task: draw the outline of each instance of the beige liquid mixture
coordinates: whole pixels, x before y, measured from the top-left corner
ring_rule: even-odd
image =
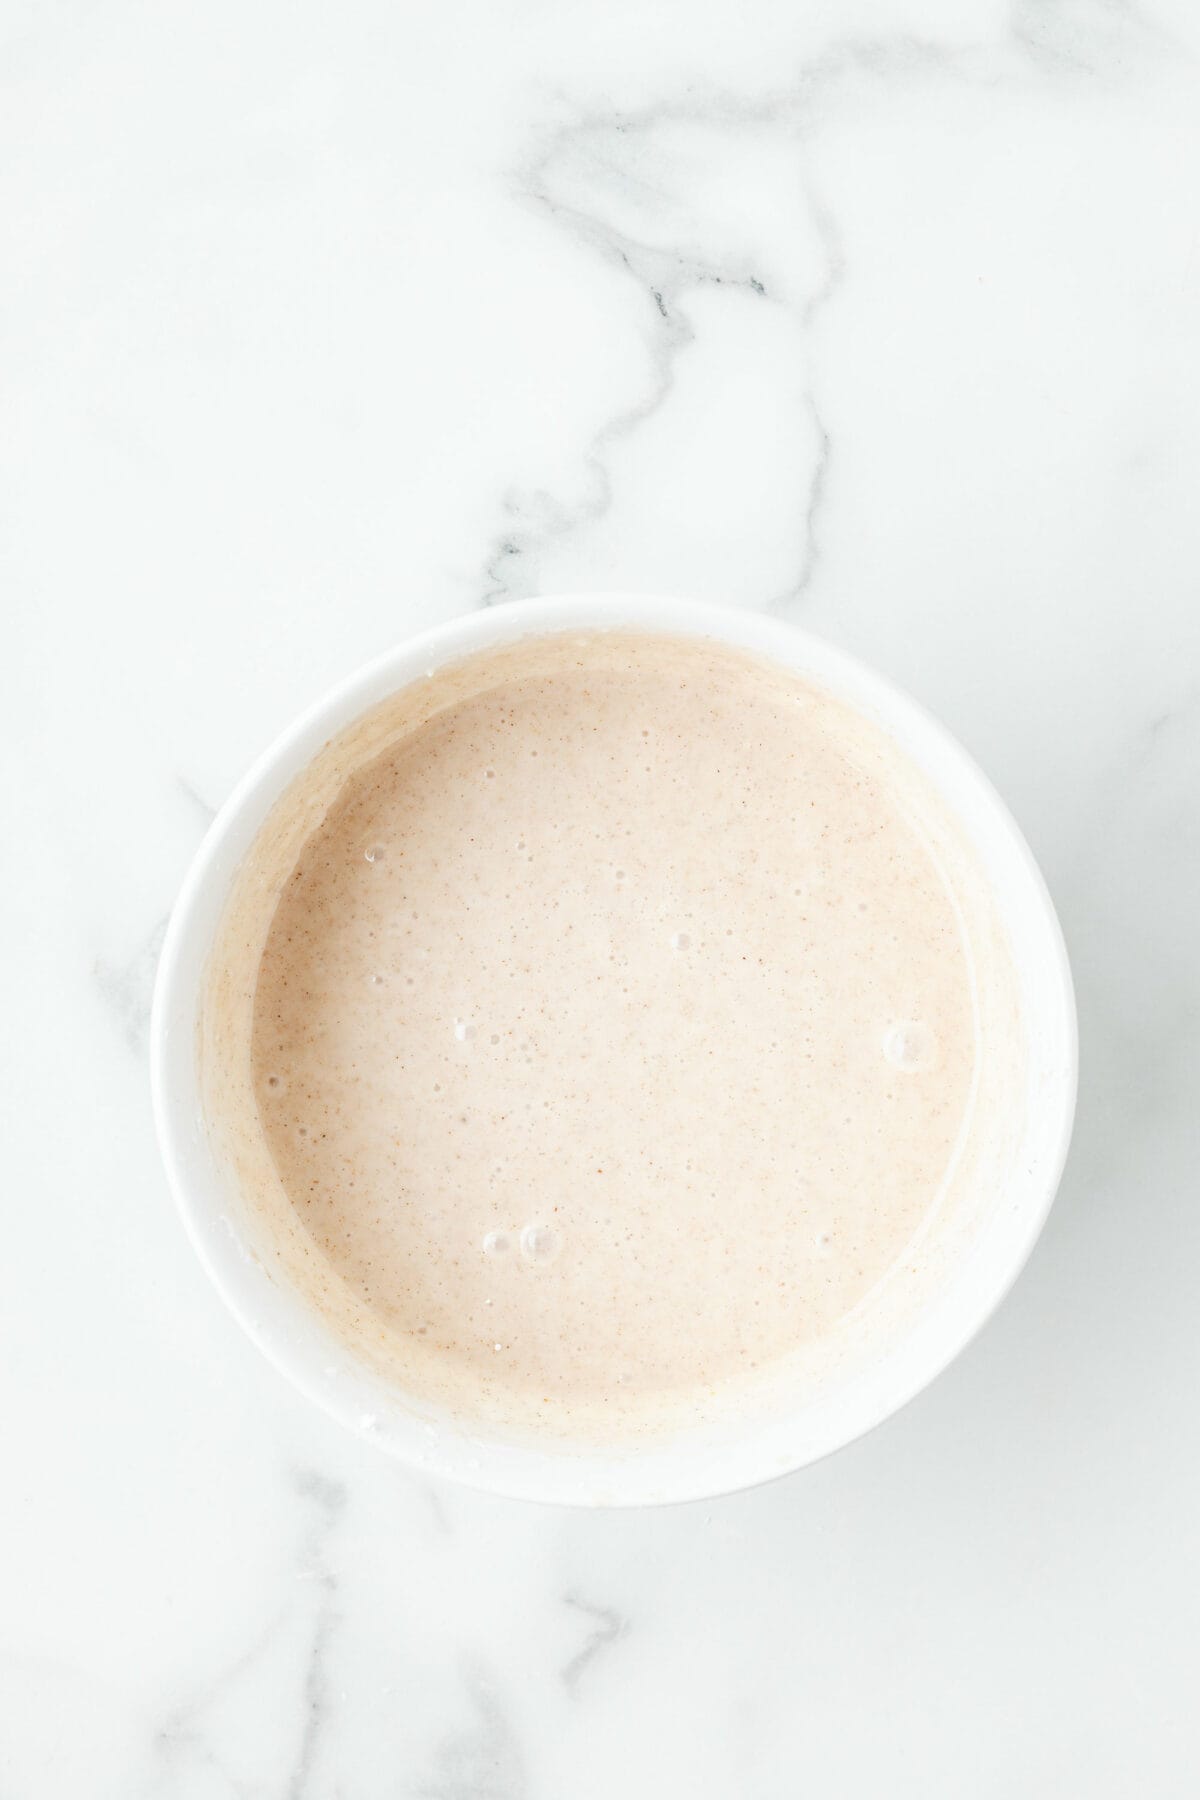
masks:
[[[396,699],[332,746],[284,800],[251,861],[218,948],[206,1022],[212,1104],[254,1205],[291,1220],[286,1266],[347,1335],[409,1389],[474,1418],[619,1434],[676,1411],[690,1415],[837,1339],[948,1206],[958,1168],[971,1162],[981,1063],[979,955],[1000,958],[988,929],[972,935],[965,853],[929,789],[872,725],[794,677],[717,646],[625,634],[560,637],[474,659]]]

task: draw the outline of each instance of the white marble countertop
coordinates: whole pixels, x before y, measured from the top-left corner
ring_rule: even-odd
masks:
[[[1196,1205],[1200,867],[1200,17],[1186,0],[743,0],[304,5],[37,6],[0,5],[1,590],[3,594],[5,1238],[0,1268],[0,1791],[7,1800],[955,1800],[1188,1798],[1200,1791],[1194,1657],[1200,1624],[1200,1210]],[[258,1359],[210,1288],[175,1222],[152,1134],[145,1065],[147,998],[165,914],[208,819],[250,757],[331,681],[412,629],[510,594],[609,586],[661,588],[776,608],[873,661],[928,702],[975,752],[1021,818],[1059,902],[1077,973],[1085,1063],[1076,1148],[1046,1235],[1008,1304],[960,1363],[897,1419],[823,1466],[735,1500],[652,1513],[567,1515],[426,1484],[316,1414]]]

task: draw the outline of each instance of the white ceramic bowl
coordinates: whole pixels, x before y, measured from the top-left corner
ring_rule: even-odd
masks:
[[[159,967],[152,1022],[152,1076],[157,1127],[172,1188],[196,1251],[239,1322],[278,1369],[327,1412],[415,1466],[501,1494],[579,1505],[630,1505],[694,1499],[736,1490],[802,1467],[862,1435],[918,1393],[961,1351],[998,1305],[1030,1253],[1054,1196],[1070,1137],[1076,1092],[1076,1022],[1069,965],[1053,906],[1028,847],[997,794],[956,742],[912,700],[863,665],[799,629],[763,615],[648,595],[593,595],[546,598],[476,612],[410,640],[360,670],[307,712],[260,759],[224,805],[195,858],[172,916]],[[619,625],[717,639],[775,661],[849,702],[884,729],[937,786],[976,849],[1008,932],[1019,982],[1027,1056],[1026,1132],[1011,1175],[969,1253],[900,1341],[848,1383],[787,1413],[616,1453],[502,1441],[421,1412],[349,1356],[310,1307],[269,1273],[232,1227],[226,1182],[213,1157],[202,1113],[196,1056],[197,1018],[205,966],[233,877],[281,792],[334,733],[433,666],[536,632]]]

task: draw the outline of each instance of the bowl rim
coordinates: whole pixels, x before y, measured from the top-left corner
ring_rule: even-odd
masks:
[[[506,1497],[581,1506],[632,1506],[717,1498],[790,1474],[857,1440],[912,1401],[966,1348],[1003,1302],[1037,1242],[1058,1189],[1072,1135],[1078,1083],[1078,1026],[1071,970],[1062,930],[1041,870],[1004,801],[964,747],[918,700],[867,664],[804,628],[763,612],[653,593],[562,593],[478,609],[404,638],[339,681],[298,714],[253,762],[214,817],[187,870],[168,924],[157,969],[150,1024],[150,1077],[156,1132],[177,1212],[201,1264],[244,1331],[281,1374],[330,1416],[421,1471]],[[1058,1042],[1053,1121],[1007,1254],[981,1295],[901,1380],[879,1383],[874,1402],[847,1410],[846,1423],[794,1457],[750,1434],[709,1457],[689,1457],[686,1443],[598,1451],[556,1442],[504,1453],[466,1428],[430,1437],[425,1426],[379,1432],[377,1414],[363,1401],[383,1385],[360,1374],[331,1384],[319,1373],[319,1348],[298,1351],[294,1336],[262,1316],[271,1278],[239,1242],[226,1216],[199,1196],[190,1161],[201,1122],[197,1096],[179,1093],[179,1033],[171,1028],[182,1007],[193,1037],[200,987],[197,936],[221,860],[246,839],[222,885],[226,898],[234,870],[284,789],[326,740],[374,705],[436,667],[499,644],[555,632],[623,628],[718,641],[799,672],[893,731],[913,732],[972,798],[1039,915],[1050,979],[1042,997]]]

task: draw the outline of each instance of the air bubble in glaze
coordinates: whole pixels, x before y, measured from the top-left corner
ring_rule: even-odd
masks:
[[[524,1261],[544,1265],[556,1259],[560,1249],[560,1240],[553,1227],[535,1221],[527,1224],[520,1234],[520,1250]]]
[[[894,1025],[884,1034],[883,1053],[890,1064],[905,1073],[918,1073],[932,1066],[936,1055],[936,1039],[928,1026],[919,1021],[905,1021]]]
[[[482,1247],[485,1254],[491,1257],[500,1257],[507,1254],[511,1246],[511,1241],[508,1233],[501,1230],[491,1230],[484,1237]]]
[[[385,851],[383,847],[377,844],[371,844],[364,852],[364,860],[371,865],[380,863],[385,860]]]
[[[671,948],[676,951],[686,951],[690,946],[691,940],[687,932],[675,932],[670,939]]]
[[[468,1021],[457,1018],[454,1022],[454,1036],[457,1042],[465,1042],[474,1038],[476,1034],[476,1027]]]

